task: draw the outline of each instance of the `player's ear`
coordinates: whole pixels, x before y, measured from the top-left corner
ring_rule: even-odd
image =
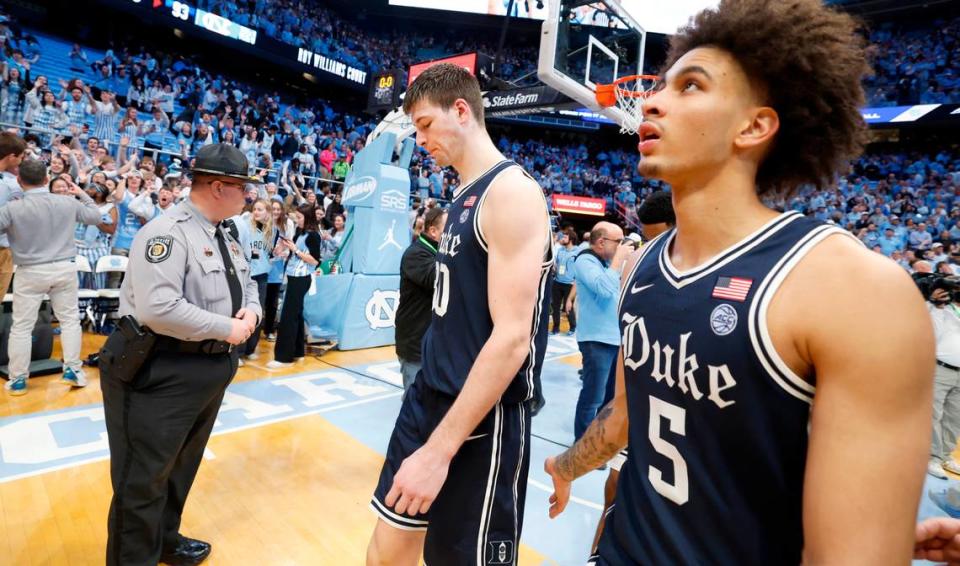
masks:
[[[458,98],[454,104],[454,108],[458,122],[462,125],[466,124],[471,118],[471,112],[468,104],[463,98]]]
[[[751,114],[738,133],[733,143],[738,149],[747,150],[769,146],[779,129],[779,117],[776,111],[771,107],[763,106],[753,110]]]

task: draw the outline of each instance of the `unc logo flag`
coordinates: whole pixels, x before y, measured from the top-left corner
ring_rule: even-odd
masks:
[[[384,133],[358,153],[343,190],[342,203],[348,212],[347,230],[353,230],[351,238],[340,256],[341,270],[338,274],[318,276],[314,286],[305,298],[304,315],[312,336],[336,337],[340,349],[346,350],[394,344],[395,315],[399,297],[399,269],[401,257],[411,240],[411,232],[408,223],[408,206],[410,186],[408,167],[412,152],[405,147],[397,163],[392,162],[396,134]],[[404,146],[413,146],[413,139],[405,139]]]

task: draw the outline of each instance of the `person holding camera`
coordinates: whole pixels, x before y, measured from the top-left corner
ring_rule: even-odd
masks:
[[[935,285],[928,297],[928,308],[931,314],[936,342],[936,368],[934,386],[933,429],[930,460],[928,466],[928,473],[938,478],[947,479],[944,470],[960,475],[960,464],[952,457],[960,431],[960,293],[950,291],[942,285]]]
[[[633,245],[624,243],[625,239],[621,227],[608,222],[600,222],[590,231],[589,248],[579,253],[574,262],[575,295],[578,318],[576,336],[583,359],[583,381],[575,412],[574,430],[575,438],[580,438],[605,402],[612,398],[617,355],[619,350],[620,336],[617,311],[620,287],[620,272],[626,260],[635,249]]]
[[[95,202],[101,214],[101,222],[95,225],[89,225],[81,222],[77,223],[75,238],[77,254],[86,258],[92,268],[95,268],[100,258],[110,253],[110,242],[117,228],[118,216],[117,208],[112,203],[107,201],[110,192],[108,187],[102,184],[94,183],[89,183],[85,189],[86,194]],[[100,289],[106,286],[106,275],[101,273],[81,273],[81,287],[87,289]],[[68,193],[78,187],[75,183],[61,176],[67,185]]]

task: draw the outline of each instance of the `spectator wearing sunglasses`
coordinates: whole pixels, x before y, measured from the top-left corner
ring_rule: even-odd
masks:
[[[581,437],[605,401],[612,398],[615,380],[616,357],[619,349],[620,337],[617,315],[621,270],[625,261],[634,248],[629,245],[623,245],[624,235],[621,227],[607,222],[599,222],[590,232],[590,246],[578,254],[574,262],[575,296],[578,319],[576,336],[583,359],[582,386],[575,411],[574,432],[576,440]]]

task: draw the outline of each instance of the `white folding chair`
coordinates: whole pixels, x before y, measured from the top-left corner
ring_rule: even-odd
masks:
[[[116,316],[119,306],[120,289],[100,289],[96,291],[97,295],[93,302],[93,310],[95,326],[98,331],[102,330],[107,320]],[[117,255],[105,255],[98,260],[95,269],[96,274],[125,273],[128,263],[128,257]]]
[[[93,313],[92,306],[94,301],[98,295],[97,290],[81,288],[78,291],[78,307],[81,324],[89,323],[93,323]],[[93,274],[93,269],[85,256],[77,255],[75,259],[76,269],[79,277],[83,273]]]

